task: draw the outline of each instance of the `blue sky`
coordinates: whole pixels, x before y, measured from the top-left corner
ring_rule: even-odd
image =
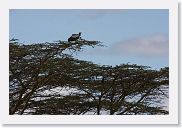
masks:
[[[73,10],[30,10],[18,10],[10,10],[10,38],[18,38],[21,43],[51,42],[55,40],[67,40],[70,35],[74,33],[82,32],[82,38],[89,40],[94,40],[101,41],[107,47],[89,48],[85,48],[83,52],[78,53],[75,57],[81,59],[91,61],[98,64],[113,65],[117,65],[130,62],[131,64],[135,63],[135,64],[151,66],[152,68],[157,69],[169,65],[169,49],[169,40],[168,42],[169,31],[168,10],[160,9],[141,9],[99,10],[87,10],[83,9]]]

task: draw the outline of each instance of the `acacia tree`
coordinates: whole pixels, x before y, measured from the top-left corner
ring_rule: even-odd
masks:
[[[113,83],[110,91],[106,96],[109,101],[109,106],[110,114],[117,114],[121,115],[126,114],[166,114],[169,112],[164,110],[163,111],[163,106],[160,105],[164,103],[162,103],[167,93],[168,83],[168,76],[162,72],[164,71],[168,71],[168,69],[166,68],[159,71],[147,69],[149,68],[145,66],[129,65],[123,65],[115,67],[115,72],[113,78]]]
[[[31,44],[27,45],[23,44],[19,44],[16,42],[10,42],[10,50],[9,57],[10,55],[9,74],[10,74],[9,79],[9,87],[10,91],[9,95],[10,99],[10,109],[9,107],[10,114],[23,114],[25,110],[26,110],[30,103],[30,99],[36,99],[36,94],[43,91],[52,89],[58,87],[71,86],[75,81],[77,79],[74,73],[79,65],[79,61],[71,57],[71,55],[76,52],[81,50],[85,46],[93,46],[100,45],[100,42],[96,41],[91,41],[81,40],[83,41],[69,42],[60,41],[57,43],[53,43]],[[53,97],[55,94],[52,95],[50,93],[48,97]]]
[[[168,111],[164,110],[162,105],[165,98],[168,98],[167,94],[168,90],[168,68],[161,69],[160,71],[152,70],[148,67],[135,65],[124,64],[119,66],[114,67],[106,66],[100,67],[100,69],[92,71],[92,74],[85,76],[80,85],[80,89],[88,94],[92,100],[91,102],[96,105],[92,110],[98,115],[103,114],[109,114],[111,115],[116,114],[120,115],[127,114],[168,114]]]
[[[84,46],[102,46],[100,42],[95,41],[77,40],[79,41],[71,42],[60,41],[57,43],[53,43],[31,44],[27,45],[14,42],[10,42],[10,60],[9,93],[10,103],[9,114],[35,114],[39,115],[44,114],[64,115],[77,114],[75,115],[84,114],[109,114],[111,115],[116,114],[120,115],[127,114],[168,114],[168,111],[164,110],[162,104],[164,98],[168,96],[168,68],[164,68],[160,70],[151,70],[149,67],[132,64],[124,64],[114,67],[94,64],[91,62],[75,59],[72,55],[76,52],[78,52],[82,50]]]

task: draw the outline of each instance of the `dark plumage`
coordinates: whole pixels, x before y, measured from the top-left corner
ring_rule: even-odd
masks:
[[[76,41],[76,40],[81,38],[81,32],[78,33],[80,34],[72,34],[72,36],[68,38],[68,42],[72,41]]]

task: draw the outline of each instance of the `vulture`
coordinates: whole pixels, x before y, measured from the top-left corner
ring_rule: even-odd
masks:
[[[81,38],[81,32],[78,33],[80,34],[72,34],[72,36],[68,38],[68,42],[72,41],[76,41],[76,40]]]

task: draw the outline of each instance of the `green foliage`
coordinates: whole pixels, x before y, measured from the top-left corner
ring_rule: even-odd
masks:
[[[116,114],[120,115],[129,114],[168,114],[168,111],[164,110],[163,109],[162,103],[167,96],[168,99],[169,71],[167,67],[160,70],[152,70],[150,67],[133,64],[124,64],[113,67],[111,66],[105,66],[94,64],[91,62],[75,59],[72,55],[77,52],[80,52],[84,47],[89,46],[93,47],[96,46],[102,46],[101,42],[81,40],[73,42],[59,41],[56,43],[51,43],[31,44],[27,45],[13,42],[9,44],[10,48],[9,83],[9,101],[10,105],[9,112],[11,114],[25,114],[40,115],[44,114],[59,115],[63,114],[68,115],[73,114],[77,115],[84,114],[96,114],[100,115],[104,112],[111,115]]]

